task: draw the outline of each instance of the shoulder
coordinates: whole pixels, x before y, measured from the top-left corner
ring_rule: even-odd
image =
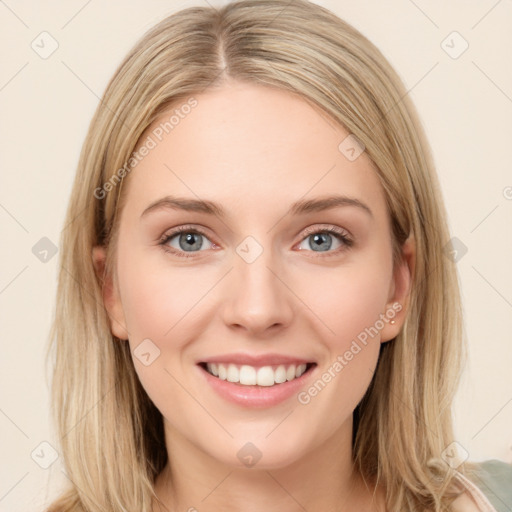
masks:
[[[465,471],[465,475],[481,492],[494,508],[498,512],[509,512],[512,508],[512,464],[507,463],[494,459],[482,462],[469,464]]]
[[[493,459],[482,462],[468,462],[464,465],[464,469],[463,473],[459,472],[457,478],[466,490],[453,502],[453,510],[457,512],[510,512],[512,509],[512,465],[498,460]]]

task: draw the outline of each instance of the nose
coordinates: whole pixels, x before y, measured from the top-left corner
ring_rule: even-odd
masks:
[[[235,254],[233,262],[234,267],[227,281],[226,300],[223,305],[222,314],[224,322],[229,328],[243,330],[252,335],[264,335],[268,332],[286,327],[291,323],[293,316],[293,295],[290,291],[285,277],[272,257],[270,250],[265,250],[258,258],[250,263]]]

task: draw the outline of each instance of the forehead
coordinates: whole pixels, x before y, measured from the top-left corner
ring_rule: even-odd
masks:
[[[224,205],[224,209],[242,215],[246,210],[278,213],[279,207],[284,208],[300,199],[336,194],[352,196],[370,204],[377,215],[386,213],[383,192],[371,161],[364,152],[356,160],[348,158],[339,146],[350,134],[318,108],[296,94],[270,87],[236,82],[178,102],[156,120],[141,138],[137,151],[145,146],[149,148],[128,176],[127,205],[141,212],[151,203],[167,194],[184,197],[209,199]]]

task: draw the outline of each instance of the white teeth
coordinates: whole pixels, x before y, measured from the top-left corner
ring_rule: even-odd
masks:
[[[210,365],[210,369],[211,373],[215,376],[218,376],[219,374],[218,369],[218,365],[215,363],[211,363]]]
[[[281,365],[275,370],[274,377],[275,383],[281,383],[286,382],[286,368],[282,365]]]
[[[295,377],[297,378],[304,373],[306,366],[307,365],[298,365],[295,372]]]
[[[271,386],[275,384],[274,377],[274,373],[273,369],[269,366],[265,366],[258,369],[257,374],[257,385],[262,386]]]
[[[239,372],[238,368],[234,365],[230,364],[227,369],[227,373],[226,380],[230,382],[239,382]]]
[[[256,385],[257,381],[257,374],[256,369],[252,367],[247,365],[243,365],[240,369],[238,382],[239,382],[245,385]]]
[[[306,371],[307,364],[293,365],[289,365],[287,369],[284,365],[280,365],[275,369],[271,366],[266,366],[257,368],[247,365],[240,366],[233,364],[226,365],[221,363],[207,363],[206,367],[208,372],[222,380],[226,380],[230,382],[246,385],[271,386],[289,381],[299,377]]]

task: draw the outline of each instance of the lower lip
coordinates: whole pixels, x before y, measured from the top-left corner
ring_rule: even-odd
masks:
[[[258,386],[254,385],[250,386],[230,382],[226,380],[222,380],[212,375],[205,369],[198,365],[199,370],[204,376],[207,382],[220,396],[229,401],[242,406],[256,408],[265,408],[274,406],[288,399],[299,392],[314,371],[317,365],[315,365],[308,369],[304,374],[299,377],[289,381],[271,386]]]

